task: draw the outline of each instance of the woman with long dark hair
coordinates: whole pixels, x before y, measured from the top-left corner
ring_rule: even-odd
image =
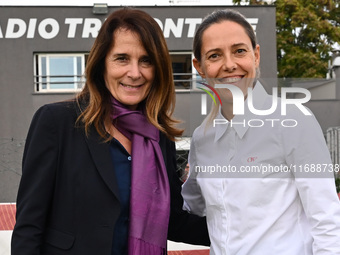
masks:
[[[83,90],[74,100],[45,105],[38,110],[33,119],[27,138],[23,160],[23,173],[18,193],[16,223],[12,238],[12,255],[54,254],[91,255],[97,254],[114,255],[156,255],[166,254],[167,238],[176,241],[201,244],[209,244],[205,219],[182,212],[181,183],[176,173],[175,150],[174,138],[183,133],[173,125],[177,123],[172,117],[175,98],[173,77],[170,58],[165,40],[161,29],[152,17],[143,11],[127,8],[123,8],[109,15],[102,27],[91,50],[86,67],[86,83]]]

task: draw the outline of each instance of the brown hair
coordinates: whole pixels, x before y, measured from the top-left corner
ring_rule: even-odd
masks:
[[[193,44],[193,50],[195,58],[199,61],[201,61],[201,55],[202,41],[203,33],[212,25],[217,23],[221,23],[225,21],[231,21],[236,23],[242,26],[247,34],[251,42],[253,49],[255,49],[257,44],[256,40],[256,36],[254,31],[252,27],[246,19],[242,14],[235,10],[227,9],[219,10],[215,11],[204,18],[202,23],[200,25],[195,34]]]
[[[171,117],[174,110],[175,98],[175,89],[173,77],[171,61],[166,42],[162,31],[157,23],[150,15],[143,11],[131,8],[123,8],[112,13],[103,24],[90,52],[86,68],[86,83],[82,92],[77,96],[78,102],[84,101],[89,103],[77,120],[85,125],[86,134],[88,134],[90,125],[94,125],[98,133],[105,139],[110,139],[110,135],[105,131],[105,124],[109,124],[111,110],[110,93],[106,86],[104,79],[105,65],[105,58],[111,48],[114,44],[114,34],[117,29],[123,28],[138,34],[149,57],[155,68],[155,77],[149,93],[147,97],[144,101],[146,116],[150,123],[168,136],[172,140],[177,136],[181,135],[183,131],[174,127],[174,123],[179,123]]]

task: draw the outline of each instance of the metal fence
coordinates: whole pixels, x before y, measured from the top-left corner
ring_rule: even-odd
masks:
[[[326,139],[328,148],[330,152],[331,157],[333,165],[339,165],[340,163],[340,127],[330,127],[332,128],[328,128],[326,132]],[[335,176],[339,178],[340,176],[338,172]]]
[[[190,147],[191,137],[181,137],[183,138],[179,138],[176,142],[176,155],[177,167],[177,171],[178,175],[183,182],[186,178],[186,175],[185,168],[188,162],[188,156]]]

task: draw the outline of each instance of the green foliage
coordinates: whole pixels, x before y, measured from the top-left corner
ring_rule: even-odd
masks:
[[[272,1],[276,8],[277,47],[278,69],[278,77],[293,78],[324,78],[328,70],[328,62],[331,58],[331,51],[335,42],[340,42],[340,0],[278,0]],[[234,3],[238,5],[242,4],[261,5],[267,4],[267,2],[262,0],[234,0]]]
[[[335,181],[336,187],[338,194],[340,191],[340,178],[336,178]]]

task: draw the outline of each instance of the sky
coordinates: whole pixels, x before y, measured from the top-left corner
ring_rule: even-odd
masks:
[[[0,6],[91,6],[95,3],[106,3],[110,6],[116,6],[127,5],[138,6],[171,5],[228,5],[232,5],[232,0],[48,0],[50,1],[42,0],[0,0]]]

